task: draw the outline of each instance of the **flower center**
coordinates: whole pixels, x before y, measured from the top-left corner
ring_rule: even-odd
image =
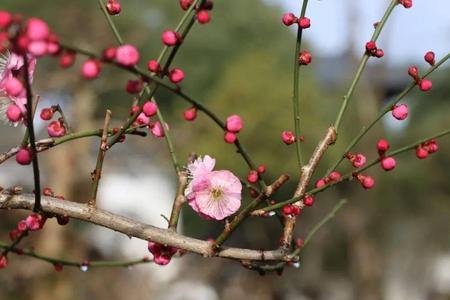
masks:
[[[213,188],[215,189],[212,189],[211,193],[212,199],[218,201],[216,200],[220,200],[220,199],[223,194],[223,193],[222,189],[217,188]]]

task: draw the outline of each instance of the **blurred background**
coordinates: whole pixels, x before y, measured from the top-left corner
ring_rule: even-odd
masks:
[[[437,300],[450,299],[450,189],[448,181],[450,139],[444,138],[439,141],[441,151],[420,162],[412,152],[399,156],[396,170],[386,173],[376,166],[367,172],[378,181],[374,190],[366,191],[352,181],[317,195],[315,206],[302,213],[295,236],[302,237],[343,197],[350,202],[315,238],[302,253],[300,269],[286,268],[282,276],[272,274],[262,277],[234,262],[191,255],[173,259],[166,268],[149,264],[127,269],[93,269],[86,272],[68,267],[58,274],[50,264],[11,254],[8,268],[0,271],[0,299],[169,299],[285,299],[289,300],[330,299],[424,299]],[[294,28],[285,28],[280,21],[283,12],[292,11],[297,14],[302,1],[278,0],[246,0],[242,1],[215,1],[211,24],[195,26],[173,63],[184,70],[187,76],[181,85],[185,91],[217,112],[222,119],[233,113],[241,114],[246,125],[239,136],[257,163],[266,164],[266,181],[272,181],[282,173],[291,175],[291,181],[274,196],[278,201],[289,198],[296,186],[295,147],[287,147],[280,140],[280,131],[293,129],[291,105],[293,60],[295,37]],[[313,63],[302,71],[302,120],[305,154],[309,154],[332,122],[373,29],[373,23],[379,20],[390,1],[310,0],[309,15],[313,26],[305,32],[305,45],[313,54]],[[364,125],[375,117],[383,104],[401,91],[411,81],[406,72],[408,65],[415,64],[425,71],[424,52],[434,49],[438,59],[450,52],[450,3],[446,0],[414,1],[413,9],[395,9],[378,44],[386,52],[383,60],[372,59],[357,88],[337,143],[326,155],[315,179],[322,175]],[[161,214],[168,216],[177,183],[164,140],[150,137],[128,137],[126,143],[116,145],[107,155],[99,193],[99,207],[158,226],[167,226]],[[125,83],[133,76],[105,66],[99,79],[89,82],[80,79],[79,70],[84,57],[78,56],[76,65],[68,70],[60,69],[56,58],[43,58],[38,63],[33,89],[42,99],[41,106],[61,104],[74,131],[100,128],[106,107],[112,109],[115,127],[126,118],[132,97],[125,92]],[[408,120],[400,122],[387,115],[355,149],[373,159],[377,157],[375,145],[379,138],[387,138],[394,149],[449,128],[450,69],[445,65],[431,76],[434,87],[428,94],[413,90],[404,101],[411,108]],[[139,258],[149,254],[144,242],[73,220],[63,228],[51,219],[42,232],[35,233],[22,244],[46,255],[82,260]],[[0,8],[45,19],[63,42],[98,52],[116,44],[96,1],[1,0]],[[232,145],[224,144],[222,131],[201,113],[193,124],[183,120],[183,111],[189,107],[183,100],[160,89],[156,97],[170,124],[178,157],[185,163],[190,152],[216,157],[218,169],[229,169],[243,178],[248,169]],[[68,143],[40,155],[43,185],[73,201],[86,202],[90,191],[90,173],[94,168],[99,139],[91,138]],[[182,15],[177,0],[122,0],[122,13],[115,20],[125,40],[140,48],[142,66],[161,51],[160,35],[163,30],[175,27]],[[267,249],[276,247],[281,228],[275,219],[249,219],[226,245]],[[185,206],[180,230],[188,235],[203,239],[218,236],[224,225],[203,220]],[[20,166],[12,159],[0,165],[0,186],[22,185],[28,191],[32,190],[31,166]],[[9,232],[27,212],[0,212],[0,240],[7,241]],[[0,126],[0,153],[21,142],[22,129]],[[46,137],[46,124],[38,123],[39,137]],[[346,173],[351,168],[345,162],[339,170]],[[251,198],[244,192],[244,204]]]

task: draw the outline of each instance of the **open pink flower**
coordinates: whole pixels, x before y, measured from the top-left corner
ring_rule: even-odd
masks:
[[[185,191],[185,195],[191,207],[204,218],[209,219],[222,220],[236,212],[239,208],[241,204],[241,196],[242,186],[240,181],[234,174],[227,170],[213,171],[215,164],[215,160],[208,155],[203,158],[199,158],[188,165],[188,169],[192,178]]]

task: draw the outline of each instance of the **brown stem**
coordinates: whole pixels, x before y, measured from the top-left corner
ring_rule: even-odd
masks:
[[[318,164],[328,148],[329,145],[335,143],[337,137],[335,128],[332,126],[328,128],[326,136],[320,141],[313,153],[307,165],[303,166],[301,172],[299,183],[293,197],[296,198],[300,198],[304,196],[307,188],[310,182],[312,176],[318,165]],[[296,219],[294,216],[285,216],[285,224],[282,237],[280,238],[281,247],[285,249],[289,249],[291,244],[293,232],[295,227]],[[304,205],[302,199],[293,204],[302,208]]]
[[[213,256],[238,260],[275,261],[287,261],[288,259],[284,252],[278,249],[274,250],[265,251],[237,248],[229,248],[223,247],[220,251],[212,252],[210,242],[188,237],[177,233],[172,230],[159,228],[143,223],[118,215],[96,208],[92,208],[87,205],[70,201],[61,201],[58,199],[50,197],[42,197],[42,211],[52,214],[61,215],[66,215],[71,218],[80,220],[108,228],[115,231],[122,233],[130,237],[135,237],[144,240],[149,240],[199,254],[203,256],[209,257]],[[34,203],[34,195],[29,194],[15,195],[9,195],[4,193],[0,193],[0,209],[21,209],[32,210]]]
[[[180,172],[178,175],[178,182],[179,180],[178,186],[177,193],[174,200],[170,218],[169,223],[169,229],[176,231],[180,215],[181,210],[183,205],[186,201],[186,199],[184,195],[184,191],[186,187],[187,181],[187,174],[184,172]]]
[[[92,189],[91,198],[87,204],[91,207],[96,207],[96,201],[99,183],[100,182],[103,164],[107,149],[107,142],[109,125],[111,118],[112,113],[108,109],[105,116],[101,139],[99,148],[97,160],[96,167],[92,174]]]

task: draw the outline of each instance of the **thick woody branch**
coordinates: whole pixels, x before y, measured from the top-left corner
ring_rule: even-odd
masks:
[[[307,165],[303,166],[301,176],[296,190],[293,197],[296,198],[302,199],[294,203],[301,208],[304,206],[302,198],[305,194],[307,188],[310,182],[311,178],[319,163],[328,148],[329,145],[335,143],[337,137],[335,128],[332,126],[328,128],[326,136],[320,141],[312,155]],[[295,226],[296,218],[292,216],[286,216],[285,221],[285,225],[283,233],[281,240],[281,246],[286,249],[288,249],[292,240],[292,236]]]
[[[150,240],[154,242],[171,246],[208,257],[214,256],[219,257],[239,260],[274,261],[287,261],[288,259],[284,252],[280,250],[265,251],[237,248],[229,248],[223,247],[220,251],[212,252],[210,242],[184,236],[168,229],[163,229],[156,227],[96,208],[89,207],[88,205],[67,201],[61,201],[57,199],[49,197],[42,197],[42,211],[46,213],[60,215],[67,215],[68,217],[105,227],[124,234],[130,237],[135,237],[144,240]],[[0,209],[19,209],[32,210],[34,203],[34,195],[29,194],[17,195],[9,195],[5,193],[0,193]]]

